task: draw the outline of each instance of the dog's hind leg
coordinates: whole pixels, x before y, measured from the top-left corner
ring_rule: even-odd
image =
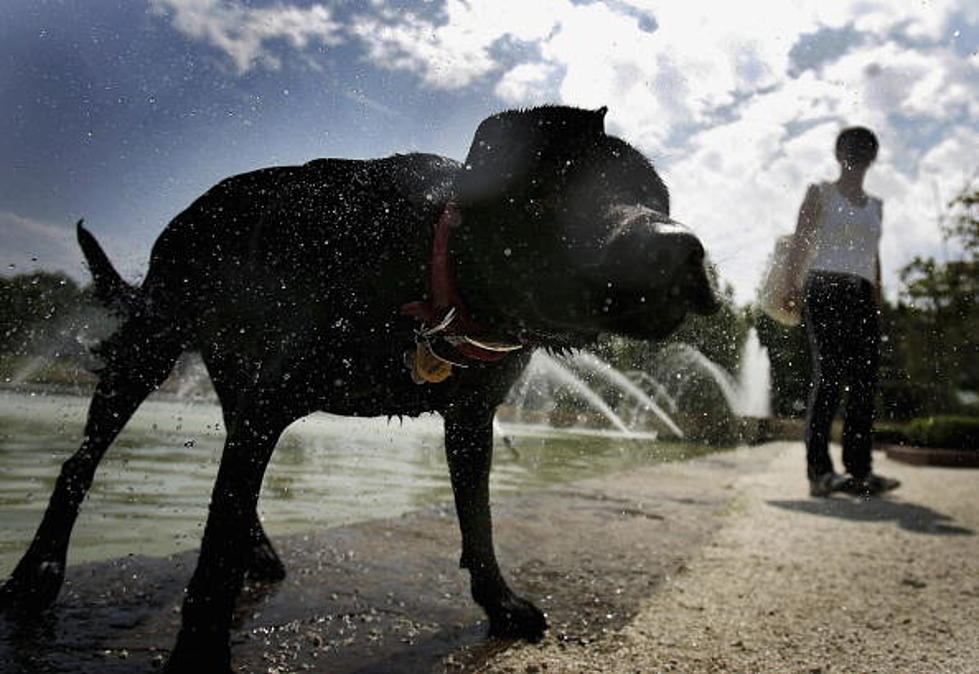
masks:
[[[472,597],[486,611],[490,621],[490,636],[509,638],[521,638],[536,642],[542,637],[546,627],[545,616],[532,603],[516,595],[507,585],[499,569],[494,551],[489,498],[489,480],[492,452],[492,431],[493,410],[481,408],[475,410],[458,408],[445,413],[445,442],[448,465],[462,537],[462,554],[460,566],[470,570]]]
[[[277,582],[283,580],[286,576],[286,569],[263,528],[256,510],[252,515],[252,523],[249,529],[249,549],[247,553],[247,560],[246,575],[249,580],[259,582]]]
[[[254,374],[249,377],[243,375],[234,359],[210,349],[205,355],[205,361],[213,384],[221,404],[226,428],[231,429],[235,423],[235,418],[243,391],[247,390],[247,381],[254,378]],[[246,575],[249,580],[257,582],[277,582],[286,578],[286,569],[265,532],[256,509],[248,526],[249,538],[249,549],[246,555]]]
[[[212,495],[198,563],[184,599],[182,626],[165,672],[230,672],[229,632],[235,601],[243,585],[251,537],[248,529],[253,519],[265,470],[281,431],[294,419],[276,395],[270,394],[239,406],[235,421],[229,428],[225,447]]]
[[[153,331],[142,321],[137,319],[124,325],[106,344],[107,364],[101,372],[88,412],[83,441],[75,454],[64,462],[42,521],[30,546],[0,591],[0,608],[9,610],[36,611],[46,608],[54,602],[63,582],[70,535],[81,504],[91,486],[95,472],[106,450],[145,398],[166,379],[183,347],[171,331]]]

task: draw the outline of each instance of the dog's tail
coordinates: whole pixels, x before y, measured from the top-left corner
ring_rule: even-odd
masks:
[[[131,315],[141,303],[140,293],[138,289],[124,281],[115,269],[94,236],[83,225],[84,220],[80,219],[76,226],[78,240],[93,279],[95,298],[104,306],[124,316]]]
[[[184,326],[170,314],[151,308],[143,289],[127,283],[118,273],[93,235],[83,227],[83,221],[79,220],[76,226],[78,240],[93,278],[94,294],[97,301],[122,321],[113,327],[112,332],[90,349],[100,362],[91,369],[102,377],[110,377],[114,385],[122,388],[136,381],[158,385],[165,379],[185,347]]]

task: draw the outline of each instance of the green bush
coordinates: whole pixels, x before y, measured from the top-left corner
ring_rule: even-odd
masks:
[[[910,444],[927,447],[979,450],[979,417],[955,416],[935,416],[914,419],[907,424],[904,433]]]
[[[906,424],[898,424],[885,422],[875,425],[873,432],[873,438],[876,443],[890,445],[907,445],[912,444],[907,435],[906,428]]]

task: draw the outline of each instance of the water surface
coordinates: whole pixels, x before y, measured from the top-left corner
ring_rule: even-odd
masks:
[[[362,419],[316,414],[294,423],[282,437],[266,474],[259,509],[267,531],[273,536],[396,515],[425,505],[452,500],[443,451],[441,417],[430,415],[415,419]],[[220,408],[208,401],[183,401],[152,398],[143,405],[105,456],[77,523],[69,553],[69,564],[135,554],[162,555],[198,546],[224,438]],[[42,515],[62,462],[78,448],[88,400],[80,397],[0,392],[0,576],[6,576],[25,550]],[[707,447],[656,442],[649,436],[628,438],[619,433],[574,431],[505,423],[499,429],[512,439],[512,449],[497,437],[492,480],[493,499],[519,491],[704,453]]]

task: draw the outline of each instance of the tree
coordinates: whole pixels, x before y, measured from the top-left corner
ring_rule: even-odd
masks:
[[[79,361],[87,357],[87,350],[80,338],[87,328],[94,311],[90,292],[81,288],[68,276],[61,272],[39,272],[0,278],[0,359],[6,360],[12,356],[63,356]]]
[[[958,401],[962,392],[979,392],[979,309],[976,302],[979,285],[979,187],[975,176],[947,205],[947,211],[939,220],[939,227],[952,256],[947,262],[919,256],[899,271],[902,285],[898,306],[894,314],[896,361],[904,368],[908,385],[919,392],[916,397],[921,408],[914,413],[952,411],[960,405]]]

